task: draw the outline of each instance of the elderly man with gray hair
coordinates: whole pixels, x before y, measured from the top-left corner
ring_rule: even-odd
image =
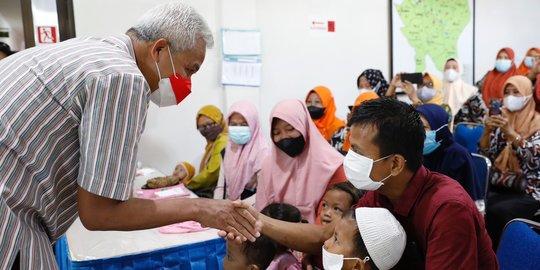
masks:
[[[229,201],[201,199],[175,199],[155,201],[132,198],[132,192],[138,143],[144,128],[149,102],[155,102],[159,107],[176,105],[191,92],[191,76],[197,72],[204,60],[206,49],[214,44],[212,35],[204,19],[191,7],[178,3],[168,3],[150,10],[124,35],[100,39],[94,38],[76,38],[50,46],[38,47],[22,51],[0,62],[0,221],[0,269],[57,269],[51,246],[79,216],[84,226],[90,230],[118,230],[122,231],[146,229],[188,220],[195,220],[206,226],[218,228],[245,239],[254,240],[258,233],[255,217],[247,212],[237,213]]]

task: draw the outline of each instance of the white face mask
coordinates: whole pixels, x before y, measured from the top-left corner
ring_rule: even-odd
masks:
[[[373,90],[366,88],[363,88],[359,89],[359,95],[360,95],[367,92],[373,92]]]
[[[323,245],[322,252],[322,258],[323,268],[326,270],[341,270],[343,266],[343,261],[345,260],[349,260],[356,259],[358,258],[344,258],[344,255],[339,254],[335,254],[327,251]],[[370,260],[369,256],[365,256],[367,257],[363,260],[365,262],[364,263]]]
[[[345,174],[347,178],[357,189],[366,190],[376,190],[380,188],[385,183],[382,183],[392,175],[390,174],[379,182],[373,181],[370,177],[371,172],[373,163],[383,160],[393,155],[391,155],[375,160],[375,161],[371,159],[358,154],[351,150],[349,150],[345,158],[343,163]]]
[[[458,78],[458,72],[456,70],[452,69],[448,69],[444,72],[444,76],[445,80],[449,82],[453,82],[457,80]]]
[[[532,96],[533,95],[525,96],[516,96],[510,95],[506,97],[505,97],[503,101],[504,105],[505,108],[512,112],[514,112],[522,110],[525,105]]]
[[[423,102],[426,102],[432,99],[436,94],[436,90],[425,86],[417,90],[417,95],[419,99]]]

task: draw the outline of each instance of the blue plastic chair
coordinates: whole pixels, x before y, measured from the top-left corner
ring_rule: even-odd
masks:
[[[540,227],[540,223],[539,223],[525,219],[514,219],[506,224],[497,251],[497,256],[501,270],[507,269],[534,270],[540,269],[540,237],[539,233]]]
[[[486,197],[489,183],[489,174],[492,164],[490,160],[486,157],[480,154],[472,153],[472,157],[476,178],[479,182],[478,186],[480,187],[481,193],[481,198],[474,198],[477,200],[481,199],[485,201]]]
[[[455,141],[462,145],[472,153],[478,153],[478,144],[482,135],[484,128],[484,124],[466,122],[462,122],[457,124],[455,128],[454,135]]]

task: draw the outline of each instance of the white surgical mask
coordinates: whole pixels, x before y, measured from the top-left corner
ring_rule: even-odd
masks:
[[[506,72],[511,68],[512,62],[510,59],[497,59],[496,62],[495,67],[499,72],[504,73]]]
[[[347,178],[357,189],[366,190],[376,190],[380,188],[385,183],[382,183],[392,175],[390,174],[379,182],[373,181],[370,177],[371,171],[374,163],[385,159],[393,155],[391,155],[375,160],[368,158],[349,150],[343,162],[345,174]]]
[[[359,89],[359,95],[360,95],[367,92],[373,92],[373,90],[366,88],[363,88]]]
[[[449,82],[453,82],[457,80],[458,78],[458,72],[456,70],[452,69],[448,69],[444,72],[444,76],[445,80]]]
[[[346,260],[350,260],[359,259],[357,258],[345,258],[344,255],[339,254],[335,254],[328,251],[323,246],[322,251],[322,258],[323,268],[326,270],[341,270],[343,266],[343,261]],[[370,260],[369,256],[366,256],[364,260],[363,259],[364,263]]]
[[[510,95],[505,97],[503,101],[504,105],[505,108],[512,112],[521,111],[527,102],[532,96],[533,95],[525,96],[516,96]]]
[[[417,90],[417,94],[419,99],[423,102],[426,102],[432,99],[436,94],[436,90],[425,86]]]

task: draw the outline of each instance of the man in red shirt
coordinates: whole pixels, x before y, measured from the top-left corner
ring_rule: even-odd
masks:
[[[402,258],[396,268],[407,269],[499,269],[496,257],[491,247],[491,241],[486,231],[484,221],[470,197],[458,182],[444,175],[432,172],[422,166],[422,152],[425,132],[419,116],[413,107],[394,99],[383,98],[365,102],[355,111],[349,123],[351,127],[350,134],[351,149],[344,161],[345,172],[349,181],[359,189],[370,190],[354,207],[383,207],[389,209],[400,222],[407,233],[407,246]],[[293,224],[272,219],[259,214],[262,225],[262,233],[279,242],[293,249],[319,255],[324,241],[332,236],[334,224],[323,226],[307,224]]]

